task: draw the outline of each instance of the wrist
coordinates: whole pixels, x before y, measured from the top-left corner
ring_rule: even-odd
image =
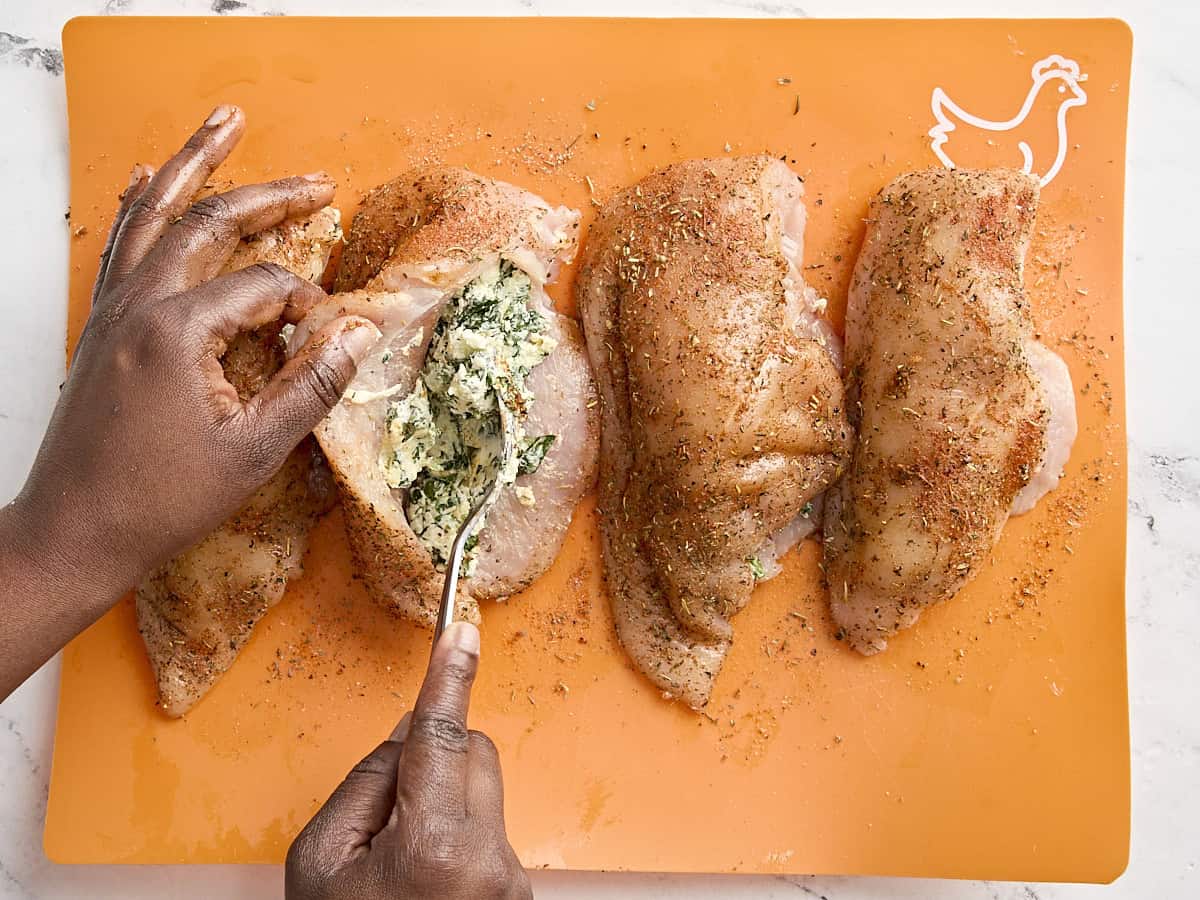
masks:
[[[0,511],[0,534],[7,558],[5,568],[15,566],[38,586],[38,593],[57,599],[77,611],[101,615],[135,584],[140,575],[121,561],[121,554],[114,553],[97,527],[89,523],[89,517],[69,510],[65,493],[53,498],[42,497],[28,488]]]
[[[0,615],[5,627],[0,630],[0,698],[1,702],[52,655],[111,608],[127,587],[118,569],[93,559],[86,550],[89,545],[25,492],[0,510]]]

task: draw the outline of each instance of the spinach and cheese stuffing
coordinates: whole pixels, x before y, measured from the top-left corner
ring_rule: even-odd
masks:
[[[557,342],[546,333],[548,322],[529,304],[532,285],[528,275],[505,260],[472,280],[447,303],[434,328],[426,358],[411,394],[389,405],[380,461],[388,485],[407,492],[405,511],[412,531],[429,551],[437,569],[444,569],[456,534],[496,477],[503,488],[512,485],[518,475],[536,472],[557,437],[553,435],[526,436],[523,423],[534,398],[524,382],[532,369],[552,352]],[[501,459],[503,448],[497,394],[513,414],[509,416],[513,451],[508,459]],[[467,544],[462,574],[473,573],[475,536]],[[519,487],[516,497],[526,507],[537,503],[531,488]]]
[[[757,581],[766,579],[766,570],[764,565],[758,557],[749,557],[747,561],[752,577]]]

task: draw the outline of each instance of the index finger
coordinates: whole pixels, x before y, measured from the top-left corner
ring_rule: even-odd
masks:
[[[325,207],[333,199],[335,183],[324,172],[285,178],[263,184],[243,185],[226,192],[209,196],[195,203],[170,225],[144,259],[139,272],[167,293],[186,290],[212,278],[228,264],[241,239],[290,220],[310,215]]]
[[[480,639],[478,629],[470,623],[460,621],[452,624],[445,632],[433,652],[428,671],[414,708],[401,760],[397,788],[397,804],[404,818],[433,814],[462,819],[466,814],[466,791],[470,740],[466,722],[470,693],[478,666]]]
[[[217,167],[224,161],[240,138],[245,126],[245,117],[237,106],[223,105],[215,108],[206,121],[189,139],[183,148],[162,166],[136,200],[125,219],[115,240],[106,273],[106,282],[114,284],[127,277],[140,263],[170,225],[190,207],[196,195],[205,185]]]
[[[107,270],[117,236],[126,217],[137,199],[148,185],[154,174],[153,168],[139,163],[134,166],[126,190],[120,195],[118,209],[113,221],[103,250],[100,257],[98,271],[92,294],[92,306],[95,307],[105,286]]]

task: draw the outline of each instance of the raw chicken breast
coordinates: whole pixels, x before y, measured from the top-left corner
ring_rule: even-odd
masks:
[[[924,608],[952,597],[982,566],[1010,514],[1026,511],[1056,485],[1076,433],[1073,391],[1065,363],[1035,339],[1023,282],[1023,266],[1040,192],[1035,178],[1014,170],[952,171],[937,169],[901,176],[872,200],[867,233],[850,288],[846,338],[847,401],[859,435],[848,472],[827,498],[825,562],[834,618],[854,647],[865,655],[885,649],[888,637],[915,623]]]
[[[1010,515],[1020,515],[1030,511],[1045,494],[1057,487],[1077,434],[1077,423],[1074,392],[1069,370],[1062,358],[1039,341],[1029,338],[1024,343],[1024,348],[1035,378],[1040,384],[1049,412],[1045,441],[1046,449],[1041,462],[1030,481],[1017,495],[1010,510]]]
[[[606,580],[620,640],[639,669],[666,693],[698,708],[705,704],[733,637],[730,618],[747,604],[755,582],[778,570],[775,560],[811,529],[811,502],[839,475],[849,443],[835,337],[820,313],[824,305],[800,277],[804,215],[802,181],[784,165],[767,157],[688,161],[652,174],[605,205],[590,232],[576,289],[602,405],[600,508]]]
[[[410,526],[405,509],[407,491],[389,486],[380,462],[389,407],[413,391],[440,316],[453,294],[503,259],[513,264],[533,282],[529,303],[546,318],[546,332],[558,345],[526,378],[535,399],[524,422],[527,433],[557,435],[536,472],[516,478],[516,490],[504,489],[480,532],[473,573],[460,581],[457,617],[478,622],[477,599],[501,599],[525,587],[545,571],[557,555],[578,502],[594,485],[598,450],[598,426],[594,387],[577,323],[555,312],[543,286],[575,252],[579,213],[562,207],[552,208],[530,192],[459,169],[436,169],[390,182],[370,192],[354,220],[336,284],[343,291],[305,317],[290,342],[297,346],[330,319],[348,313],[371,319],[383,333],[376,350],[365,360],[344,399],[315,431],[340,486],[349,542],[364,584],[377,600],[403,617],[431,626],[438,608],[444,576]]]
[[[299,576],[311,526],[335,501],[332,479],[313,438],[307,438],[290,454],[283,467],[244,504],[235,514],[201,542],[150,574],[135,593],[138,623],[157,682],[160,705],[169,716],[180,716],[193,706],[229,668],[261,617],[281,599],[290,579]],[[342,239],[338,210],[328,207],[305,219],[287,222],[241,241],[226,270],[237,270],[259,262],[274,262],[315,283],[320,281],[334,246]],[[226,377],[244,400],[257,394],[283,364],[284,352],[280,321],[234,337],[221,361]]]

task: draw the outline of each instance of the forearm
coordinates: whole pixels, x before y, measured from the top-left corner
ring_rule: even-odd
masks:
[[[130,574],[106,555],[95,534],[79,533],[35,506],[28,498],[20,497],[0,510],[0,698],[1,702],[57,651],[112,607],[129,586]]]

